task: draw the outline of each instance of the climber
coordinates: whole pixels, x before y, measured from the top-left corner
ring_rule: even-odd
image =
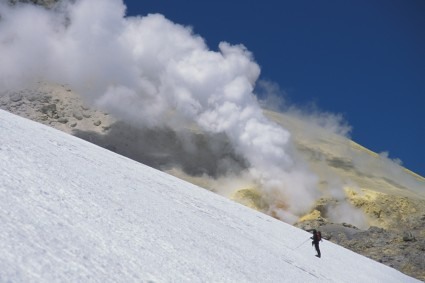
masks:
[[[313,230],[313,236],[310,238],[314,241],[312,241],[312,245],[314,245],[317,252],[317,254],[316,256],[320,258],[321,256],[321,252],[319,247],[319,243],[322,239],[321,238],[321,232],[314,229]]]

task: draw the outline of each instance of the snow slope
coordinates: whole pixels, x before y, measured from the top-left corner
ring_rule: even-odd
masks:
[[[395,270],[326,241],[321,244],[323,257],[319,260],[309,242],[301,244],[310,237],[308,233],[238,204],[208,191],[59,131],[0,110],[0,282],[237,282],[420,282]]]

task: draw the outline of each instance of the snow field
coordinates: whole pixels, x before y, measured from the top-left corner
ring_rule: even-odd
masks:
[[[0,224],[0,282],[25,282],[420,282],[395,270],[326,241],[321,243],[322,259],[316,258],[314,249],[309,241],[297,248],[311,234],[240,205],[208,191],[59,131],[13,115],[0,110]]]

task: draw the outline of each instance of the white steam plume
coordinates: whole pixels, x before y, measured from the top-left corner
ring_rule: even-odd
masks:
[[[236,152],[244,158],[249,165],[248,171],[254,185],[262,190],[272,205],[271,210],[279,217],[288,222],[295,221],[298,216],[308,211],[317,198],[316,179],[295,156],[289,132],[265,118],[253,90],[260,73],[260,68],[254,61],[250,52],[242,45],[231,45],[224,42],[220,43],[218,52],[209,50],[202,38],[192,33],[191,29],[171,22],[158,13],[142,17],[125,17],[125,7],[121,0],[79,0],[71,2],[62,1],[52,11],[31,5],[8,6],[0,3],[0,52],[2,59],[0,66],[0,88],[7,88],[35,82],[39,80],[67,84],[90,101],[123,119],[131,120],[148,127],[166,126],[176,129],[195,123],[205,131],[213,133],[225,132]]]

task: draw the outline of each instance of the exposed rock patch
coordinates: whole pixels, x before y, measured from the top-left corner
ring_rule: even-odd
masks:
[[[40,84],[32,89],[14,90],[3,91],[0,95],[0,107],[3,109],[24,117],[56,128],[71,134],[77,129],[83,131],[94,131],[95,133],[104,134],[112,123],[116,122],[113,118],[99,110],[96,110],[84,104],[82,100],[74,93],[64,86],[57,86]],[[93,125],[100,125],[104,125],[104,128],[93,127]]]
[[[15,4],[20,2],[21,3],[31,3],[39,5],[46,7],[50,7],[51,6],[55,3],[59,1],[57,0],[10,0],[8,1],[12,4]]]

